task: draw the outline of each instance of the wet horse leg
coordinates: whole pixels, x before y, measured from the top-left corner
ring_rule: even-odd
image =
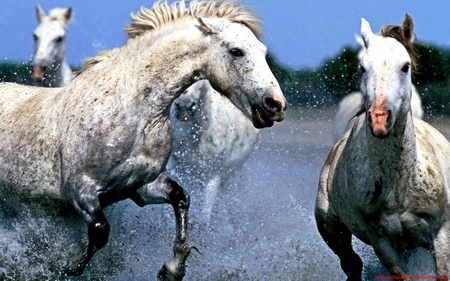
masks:
[[[86,266],[97,250],[103,248],[107,243],[110,231],[110,227],[103,212],[96,192],[86,192],[86,190],[97,190],[95,189],[76,189],[79,190],[84,190],[85,192],[77,196],[74,206],[78,212],[82,215],[88,226],[88,243],[85,252],[79,262],[72,268],[67,269],[64,273],[71,276],[78,276],[82,274]]]
[[[164,172],[155,181],[145,186],[137,191],[135,196],[131,197],[138,205],[143,206],[149,204],[166,203],[170,203],[174,210],[176,222],[176,236],[173,247],[174,257],[169,261],[164,264],[158,275],[158,280],[182,280],[185,275],[185,262],[190,253],[191,249],[197,249],[190,244],[188,233],[188,219],[189,197],[178,183],[169,178]]]
[[[329,218],[331,217],[324,218],[316,212],[316,218],[318,230],[322,237],[331,250],[339,257],[341,268],[347,276],[349,281],[358,281],[362,280],[362,270],[363,266],[361,258],[353,251],[352,244],[352,234],[342,221],[337,218]]]
[[[441,277],[442,280],[447,280],[450,276],[449,277],[450,271],[450,242],[449,244],[450,238],[450,222],[446,221],[443,225],[439,231],[437,236],[434,239],[434,254],[435,258],[437,275]]]

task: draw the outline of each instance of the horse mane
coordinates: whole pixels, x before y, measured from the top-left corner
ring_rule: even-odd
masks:
[[[262,38],[261,20],[257,17],[253,11],[236,1],[223,2],[221,1],[191,1],[187,8],[185,0],[181,0],[170,5],[165,1],[156,1],[151,9],[141,7],[137,15],[132,13],[130,16],[133,23],[126,26],[125,31],[129,39],[135,38],[149,31],[158,29],[164,25],[182,18],[191,18],[210,17],[225,18],[233,22],[240,23],[249,28],[258,39]],[[82,68],[74,74],[74,78],[78,76],[84,71],[102,61],[109,59],[119,49],[102,51],[96,56],[86,60]]]
[[[191,1],[187,7],[185,0],[180,0],[170,5],[165,1],[159,1],[155,3],[151,10],[142,6],[138,14],[131,14],[132,23],[125,27],[126,34],[131,38],[141,35],[147,31],[157,29],[166,24],[182,18],[195,18],[208,17],[225,18],[233,22],[242,24],[251,30],[258,39],[262,38],[261,21],[252,10],[244,6],[240,2],[234,1],[225,2],[219,1]]]
[[[413,71],[416,70],[417,62],[416,63],[417,57],[417,53],[413,45],[413,40],[408,39],[408,38],[412,38],[415,36],[412,34],[405,34],[405,32],[410,32],[409,30],[405,30],[401,27],[403,26],[393,25],[385,25],[381,28],[380,33],[380,35],[384,37],[390,37],[395,39],[404,46],[408,53],[411,59],[411,67]],[[411,23],[412,25],[412,20],[411,19]],[[410,31],[411,29],[412,31],[412,26],[411,27]]]
[[[73,78],[77,77],[78,76],[84,71],[97,64],[98,63],[108,59],[112,57],[119,49],[120,48],[114,48],[116,49],[106,50],[101,51],[94,57],[92,57],[85,60],[83,66],[80,70],[74,72],[73,74]]]

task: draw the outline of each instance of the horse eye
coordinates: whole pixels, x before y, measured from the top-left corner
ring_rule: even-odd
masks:
[[[243,51],[237,48],[234,48],[229,51],[231,55],[235,56],[236,57],[240,57],[244,56],[244,55]]]
[[[405,73],[407,73],[408,72],[410,67],[409,63],[407,63],[402,67],[401,71]]]
[[[38,40],[38,36],[35,34],[33,34],[33,38],[35,42],[36,41]]]
[[[366,71],[366,69],[361,65],[360,64],[360,69],[361,73],[365,73]]]
[[[55,40],[57,43],[61,43],[64,39],[64,37],[62,36],[60,36],[55,39]]]

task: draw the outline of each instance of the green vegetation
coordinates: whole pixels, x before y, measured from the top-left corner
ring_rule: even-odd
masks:
[[[288,101],[291,106],[318,107],[333,106],[344,96],[351,92],[359,89],[359,79],[357,54],[358,47],[345,47],[335,57],[325,60],[317,69],[302,69],[296,70],[280,64],[273,56],[269,55],[268,62],[280,84]],[[415,47],[418,54],[418,67],[413,76],[413,81],[422,97],[423,106],[428,114],[441,114],[450,115],[450,50],[446,50],[433,45],[428,45],[416,43]],[[26,64],[4,63],[0,65],[0,81],[14,82],[24,84],[32,84],[30,67]]]
[[[9,63],[1,63],[0,66],[0,82],[13,82],[21,84],[25,84],[30,85],[32,77],[31,76],[31,68],[30,66],[25,64]]]

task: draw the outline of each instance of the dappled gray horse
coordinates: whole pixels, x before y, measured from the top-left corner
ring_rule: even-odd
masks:
[[[192,86],[173,103],[170,117],[173,139],[172,153],[167,166],[167,170],[171,177],[184,187],[199,185],[205,187],[205,205],[204,210],[208,218],[210,217],[214,202],[219,189],[227,178],[234,172],[239,169],[249,156],[256,141],[259,130],[255,128],[250,120],[225,97],[215,91],[207,80],[201,80]]]
[[[415,54],[412,47],[413,23],[411,16],[406,15],[402,26],[383,26],[380,36],[373,34],[368,22],[362,18],[361,33],[364,40],[365,49],[360,65],[362,74],[361,91],[363,95],[365,114],[358,118],[356,125],[333,147],[321,171],[315,209],[315,216],[318,229],[323,239],[333,252],[339,257],[342,269],[350,280],[361,280],[362,268],[362,261],[352,248],[352,235],[372,246],[377,256],[388,271],[397,278],[401,279],[408,275],[401,254],[407,250],[423,247],[432,251],[436,264],[437,274],[443,278],[449,275],[450,259],[450,144],[445,137],[430,125],[420,119],[413,117],[411,110],[411,72],[414,67]]]
[[[102,208],[121,200],[131,199],[139,205],[170,203],[175,211],[176,229],[173,259],[165,263],[158,276],[163,280],[181,280],[185,274],[185,262],[192,248],[188,234],[188,218],[189,198],[181,186],[169,178],[164,171],[171,152],[172,139],[169,118],[170,106],[186,89],[199,80],[208,79],[214,88],[229,99],[258,128],[270,127],[277,121],[283,121],[286,102],[279,86],[266,61],[267,49],[258,39],[261,35],[259,19],[248,9],[236,2],[202,1],[179,1],[170,5],[166,2],[156,2],[152,9],[142,8],[138,14],[132,16],[133,23],[125,28],[129,38],[125,46],[110,51],[90,60],[78,75],[65,88],[40,88],[7,83],[0,84],[0,191],[4,194],[3,201],[13,196],[25,202],[32,201],[41,202],[50,208],[64,202],[70,203],[88,225],[88,243],[83,256],[64,272],[70,275],[81,275],[93,254],[107,243],[110,229]]]

